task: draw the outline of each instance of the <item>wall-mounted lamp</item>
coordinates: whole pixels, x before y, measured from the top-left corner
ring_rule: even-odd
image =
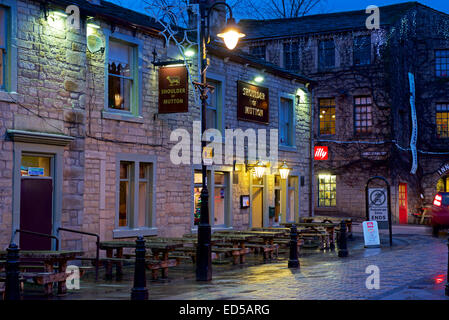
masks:
[[[64,30],[66,25],[66,19],[68,15],[66,13],[59,11],[51,11],[50,14],[46,15],[46,19],[48,23],[49,26],[55,29],[62,30]]]
[[[254,80],[256,83],[260,83],[264,81],[264,77],[259,75],[258,77],[257,75],[254,79]]]
[[[289,175],[290,169],[286,164],[286,161],[283,161],[283,165],[280,167],[279,168],[279,172],[281,179],[287,179]]]
[[[260,160],[255,164],[251,164],[253,165],[246,164],[247,172],[249,167],[250,170],[251,168],[251,172],[255,175],[254,176],[258,178],[262,178],[263,177],[265,173],[266,165]]]
[[[188,58],[192,57],[196,54],[194,50],[190,48],[189,48],[185,50],[184,55]]]

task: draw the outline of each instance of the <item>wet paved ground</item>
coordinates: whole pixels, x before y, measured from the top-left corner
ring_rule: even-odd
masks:
[[[399,234],[394,236],[393,249],[387,246],[376,249],[364,249],[362,235],[355,232],[353,240],[348,242],[350,255],[346,258],[338,258],[337,252],[321,252],[317,250],[304,250],[300,258],[301,268],[297,270],[287,269],[287,253],[274,262],[269,264],[260,264],[262,256],[251,257],[246,266],[214,265],[214,279],[209,283],[199,283],[195,281],[194,265],[188,262],[170,270],[168,280],[148,281],[148,286],[150,299],[258,299],[279,300],[300,299],[304,300],[321,299],[448,299],[444,295],[444,286],[446,282],[447,262],[447,254],[446,237],[434,238],[422,233],[413,235]],[[102,281],[94,283],[91,274],[81,279],[81,290],[72,291],[64,297],[57,297],[53,299],[90,299],[129,299],[132,285],[132,267],[128,267],[123,281]],[[380,289],[368,290],[364,284],[369,275],[364,272],[368,265],[376,265],[380,270]],[[387,236],[382,234],[382,242],[388,244]],[[35,294],[26,298],[38,298]]]

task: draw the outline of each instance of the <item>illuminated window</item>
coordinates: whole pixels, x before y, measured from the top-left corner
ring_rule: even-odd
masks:
[[[264,45],[260,45],[256,46],[251,46],[249,49],[249,53],[253,56],[259,59],[265,60],[266,56],[266,46]]]
[[[437,104],[436,107],[436,114],[437,138],[449,138],[449,104],[445,103],[443,104]]]
[[[336,175],[319,175],[318,182],[318,195],[319,193],[318,202],[318,207],[336,207]]]
[[[319,70],[326,70],[331,69],[335,67],[335,47],[334,40],[322,40],[324,41],[319,41],[318,50],[318,66]]]
[[[327,98],[325,99],[319,99],[319,111],[320,135],[335,135],[335,98]]]
[[[299,69],[299,44],[296,42],[289,42],[283,44],[283,49],[284,67],[285,69],[293,71],[298,71]]]
[[[137,61],[138,49],[137,45],[128,43],[123,41],[110,38],[109,40],[107,65],[108,69],[107,79],[108,81],[107,109],[111,111],[119,111],[126,114],[131,114],[138,115],[139,111],[139,99],[138,92],[139,80],[138,82],[139,75]]]
[[[213,179],[210,171],[208,171],[208,180],[210,184],[207,189],[214,191],[209,191],[209,203],[210,225],[217,227],[226,227],[228,224],[230,212],[230,204],[229,173],[225,172],[219,172],[217,171],[213,173]],[[202,174],[201,171],[194,171],[194,225],[198,225],[200,223],[201,209]]]
[[[448,77],[449,75],[449,50],[436,50],[435,54],[436,70],[436,76],[439,77]]]
[[[369,65],[371,62],[371,36],[358,36],[354,38],[353,43],[353,61],[354,65],[358,66],[363,65]]]
[[[118,184],[118,206],[117,227],[133,229],[139,228],[152,227],[153,223],[154,208],[154,197],[155,187],[153,182],[154,172],[154,163],[148,162],[142,162],[130,160],[119,161]]]
[[[354,102],[354,127],[356,133],[367,133],[371,132],[372,128],[372,101],[371,97],[355,97]]]

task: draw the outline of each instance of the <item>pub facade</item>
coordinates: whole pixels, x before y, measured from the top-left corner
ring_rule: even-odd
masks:
[[[103,1],[67,0],[44,1],[30,0],[18,1],[4,0],[0,7],[8,30],[2,35],[7,43],[0,98],[0,245],[5,248],[12,239],[23,249],[50,249],[54,243],[13,232],[18,229],[57,235],[61,238],[60,248],[94,251],[95,243],[92,239],[58,231],[59,226],[98,234],[102,240],[121,239],[140,235],[177,236],[196,231],[201,188],[201,132],[197,130],[201,117],[198,94],[192,82],[197,78],[197,55],[177,66],[172,62],[179,59],[177,48],[161,36],[162,26],[146,16]],[[308,215],[310,194],[309,184],[310,164],[310,94],[311,80],[240,52],[230,52],[214,41],[208,48],[210,63],[207,71],[208,81],[215,89],[209,94],[207,106],[207,126],[215,141],[224,143],[211,149],[214,162],[207,166],[211,229],[240,228],[267,226],[298,220],[299,216]],[[66,7],[74,4],[80,11],[80,28],[68,27]],[[242,142],[243,158],[226,158],[228,147],[237,153],[240,138]],[[284,163],[289,169],[288,176],[282,175],[279,169]],[[260,160],[255,149],[271,156]]]

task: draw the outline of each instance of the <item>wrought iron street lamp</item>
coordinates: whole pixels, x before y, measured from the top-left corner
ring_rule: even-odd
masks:
[[[206,106],[209,91],[214,88],[207,84],[206,70],[207,68],[207,59],[206,42],[209,42],[210,26],[210,14],[213,8],[219,5],[223,5],[227,7],[230,13],[230,17],[226,27],[218,36],[224,39],[226,46],[231,50],[235,48],[239,39],[245,35],[239,32],[232,15],[232,8],[225,2],[216,2],[211,5],[208,0],[199,0],[200,26],[200,67],[201,83],[195,82],[194,85],[200,90],[201,108],[201,132],[203,133],[206,129]],[[197,261],[196,266],[196,281],[210,281],[212,277],[211,246],[211,228],[209,220],[208,198],[209,198],[206,166],[203,161],[202,168],[202,188],[201,195],[200,222],[198,228]],[[206,141],[202,141],[202,150],[206,145]]]

